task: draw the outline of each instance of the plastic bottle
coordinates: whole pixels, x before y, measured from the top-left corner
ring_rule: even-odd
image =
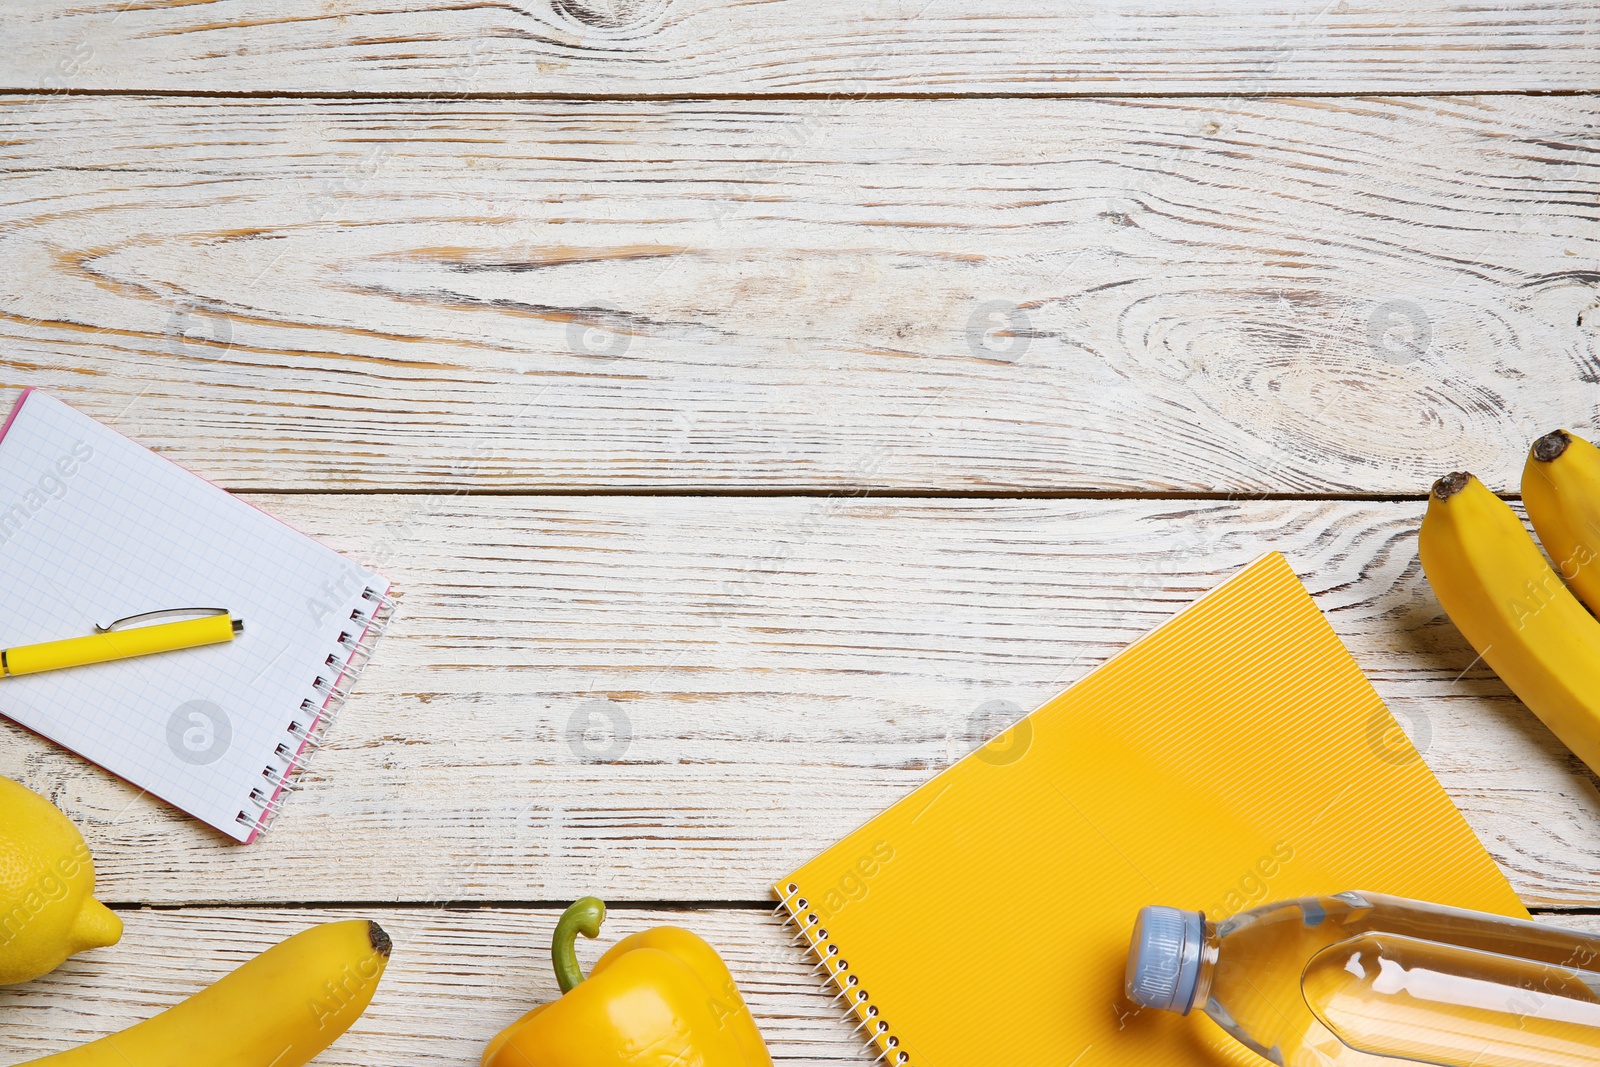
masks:
[[[1464,1067],[1596,1067],[1600,1060],[1600,937],[1555,927],[1360,891],[1271,903],[1212,924],[1201,913],[1146,906],[1136,922],[1126,976],[1126,996],[1136,1004],[1186,1014],[1196,1005],[1238,1040],[1279,1067],[1340,1067],[1405,1062]]]

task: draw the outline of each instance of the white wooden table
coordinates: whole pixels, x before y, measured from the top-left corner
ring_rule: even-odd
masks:
[[[378,918],[398,945],[376,1002],[320,1064],[473,1065],[491,1033],[556,990],[544,955],[556,913],[590,892],[617,905],[611,935],[669,920],[699,929],[729,957],[779,1061],[800,1066],[864,1058],[769,914],[768,884],[1268,548],[1284,550],[1520,894],[1553,920],[1600,927],[1600,798],[1595,781],[1472,655],[1419,574],[1414,538],[1431,479],[1460,467],[1511,494],[1530,438],[1555,426],[1597,431],[1600,336],[1600,33],[1585,0],[1459,6],[1425,0],[1023,3],[652,0],[146,2],[9,0],[0,17],[0,402],[40,385],[393,577],[404,608],[336,729],[268,838],[243,848],[10,724],[0,724],[0,769],[57,801],[83,829],[127,936],[35,983],[0,991],[0,1062],[15,1063],[124,1026],[186,995],[297,928],[334,915]]]

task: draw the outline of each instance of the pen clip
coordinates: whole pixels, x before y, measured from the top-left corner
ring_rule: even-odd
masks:
[[[98,633],[107,633],[127,625],[156,619],[183,616],[203,617],[229,614],[229,608],[190,607],[165,609],[142,613],[116,620],[108,624],[95,624],[94,630]]]

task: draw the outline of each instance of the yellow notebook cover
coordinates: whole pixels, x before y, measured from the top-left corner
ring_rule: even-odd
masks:
[[[1262,558],[1015,725],[775,885],[783,906],[888,1064],[919,1067],[1265,1064],[1203,1016],[1134,1009],[1122,996],[1123,971],[1135,914],[1146,903],[1204,910],[1214,920],[1274,899],[1365,889],[1526,918],[1527,912],[1423,762],[1404,741],[1395,722],[1281,555]]]

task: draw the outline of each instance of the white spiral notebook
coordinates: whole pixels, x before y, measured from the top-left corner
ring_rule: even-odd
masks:
[[[245,627],[232,642],[108,663],[0,679],[0,713],[244,842],[254,840],[277,812],[306,756],[317,744],[365,664],[395,605],[385,579],[45,393],[25,391],[0,432],[0,554],[7,576],[0,583],[0,648],[89,634],[96,624],[157,610],[212,607],[228,609]]]

